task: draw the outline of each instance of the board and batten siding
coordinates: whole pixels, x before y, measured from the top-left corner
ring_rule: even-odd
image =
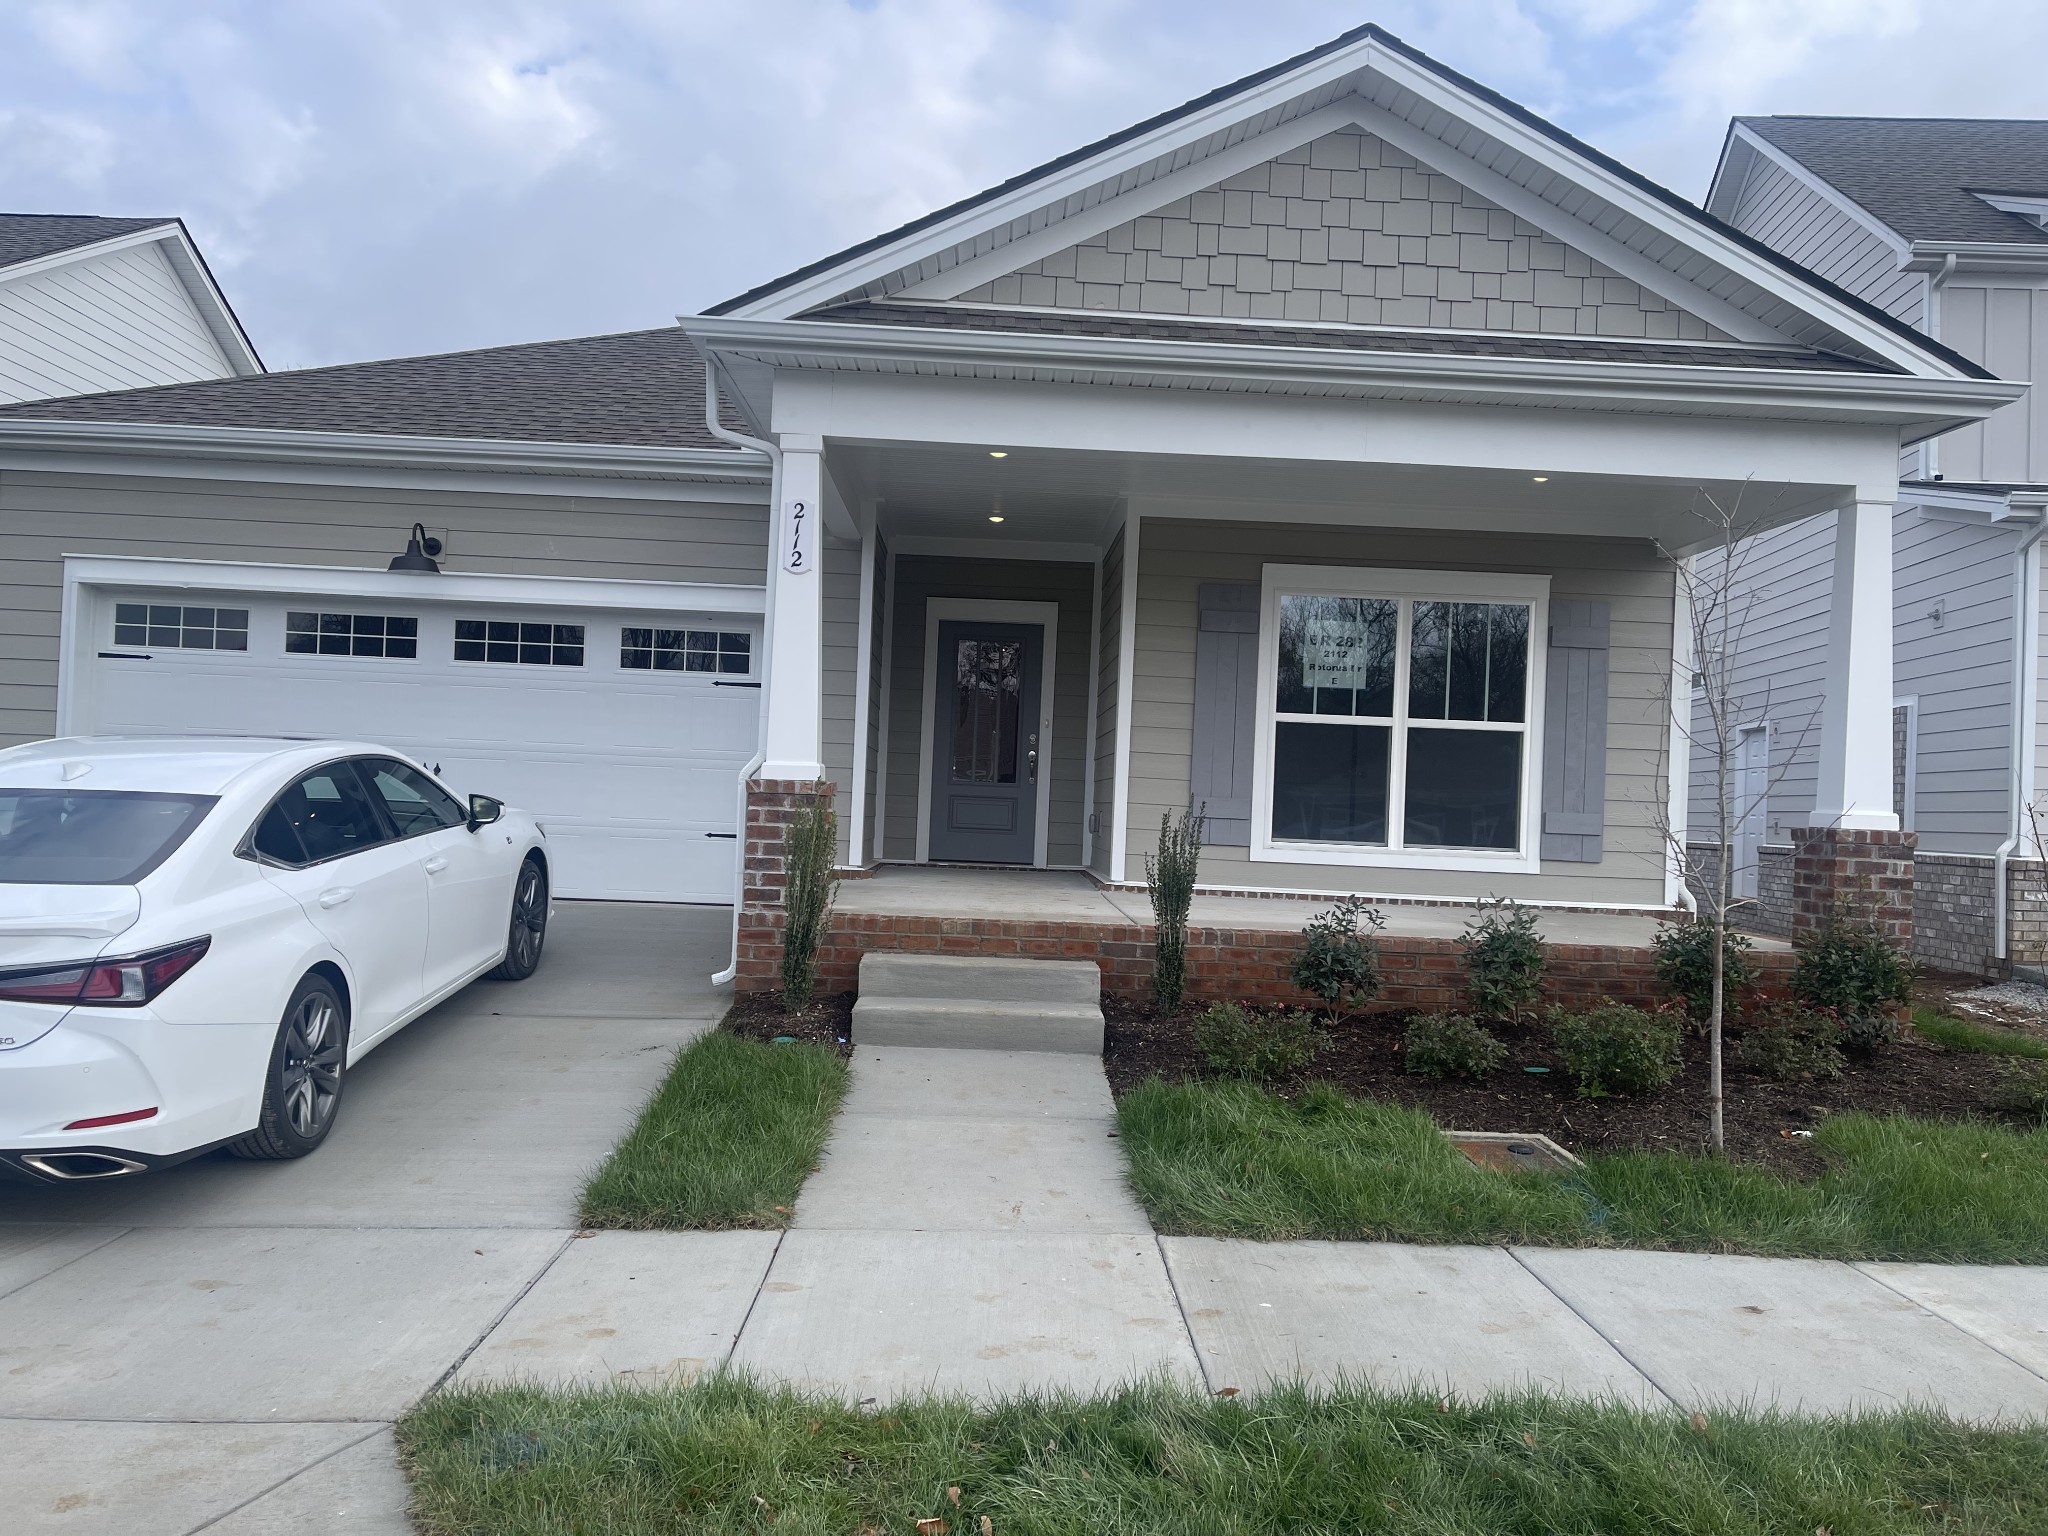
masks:
[[[8,279],[0,272],[0,401],[9,402],[225,377],[235,372],[194,307],[188,293],[157,243],[148,243]]]
[[[1894,694],[1916,700],[1914,831],[1929,852],[1986,854],[1995,850],[2007,827],[2016,532],[1930,518],[1907,506],[1894,514]],[[1812,819],[1833,583],[1835,514],[1829,513],[1762,535],[1743,546],[1728,610],[1741,621],[1731,686],[1738,724],[1767,721],[1771,734],[1766,840],[1777,841]],[[1714,826],[1714,770],[1702,698],[1695,696],[1689,836],[1695,843],[1711,838]],[[1700,581],[1711,587],[1714,556],[1702,557]]]
[[[1111,878],[1116,816],[1115,768],[1121,707],[1120,694],[1125,535],[1120,529],[1105,551],[1100,570],[1100,600],[1097,628],[1096,723],[1093,800],[1096,814],[1089,868],[1104,878]]]
[[[1938,297],[1941,340],[2003,379],[2036,381],[2036,387],[2020,400],[2003,407],[1986,420],[1944,435],[1934,445],[1934,465],[1947,480],[1957,482],[2048,482],[2048,390],[2039,386],[2048,376],[2048,281],[2018,278],[1995,282],[1967,276],[1952,281]]]
[[[64,554],[220,560],[381,569],[400,551],[415,520],[444,541],[449,570],[620,579],[762,584],[766,558],[766,509],[760,505],[586,496],[386,489],[0,470],[0,746],[46,737],[54,731]]]
[[[901,861],[916,859],[925,673],[934,662],[925,655],[928,598],[954,598],[1057,603],[1059,607],[1053,687],[1053,733],[1048,800],[1047,864],[1074,868],[1082,862],[1088,712],[1091,695],[1089,669],[1093,568],[1088,564],[898,554],[894,581],[886,795],[883,858]]]
[[[1195,648],[1199,587],[1204,582],[1254,580],[1265,562],[1549,574],[1553,601],[1585,600],[1609,604],[1611,641],[1603,860],[1596,864],[1549,862],[1535,875],[1252,861],[1244,848],[1210,846],[1203,849],[1201,879],[1209,885],[1319,891],[1354,889],[1394,895],[1472,899],[1496,894],[1551,902],[1662,906],[1666,858],[1659,821],[1668,735],[1666,704],[1671,665],[1673,572],[1648,541],[1490,534],[1483,538],[1433,531],[1146,518],[1140,547],[1130,753],[1130,820],[1133,830],[1150,828],[1188,806],[1195,702]],[[1123,878],[1143,879],[1143,840],[1133,837]]]

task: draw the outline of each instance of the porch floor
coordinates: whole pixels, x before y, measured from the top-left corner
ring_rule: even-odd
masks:
[[[835,905],[840,912],[864,915],[1147,925],[1152,921],[1149,900],[1143,891],[1102,889],[1086,874],[1069,871],[882,865],[868,877],[842,882]],[[1297,932],[1322,906],[1314,901],[1226,895],[1196,895],[1189,920],[1195,928]],[[1648,947],[1658,922],[1649,914],[1545,911],[1540,914],[1541,932],[1550,944]],[[1389,936],[1453,939],[1462,932],[1471,915],[1471,907],[1390,904],[1381,906]],[[1782,941],[1758,938],[1758,949],[1786,949]]]

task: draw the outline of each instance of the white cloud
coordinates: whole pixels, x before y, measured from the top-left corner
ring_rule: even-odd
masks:
[[[41,211],[185,213],[272,362],[299,364],[657,324],[976,190],[1341,32],[1363,19],[1354,0],[873,0],[757,0],[325,0],[319,5],[248,5],[245,0],[40,0],[0,12],[0,205]],[[1730,112],[1774,111],[2048,115],[2038,60],[2048,56],[2048,7],[2030,0],[1386,0],[1375,15],[1410,41],[1689,193],[1700,192]]]

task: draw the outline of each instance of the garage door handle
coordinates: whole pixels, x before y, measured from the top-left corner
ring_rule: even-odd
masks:
[[[438,873],[447,868],[449,861],[446,856],[436,855],[426,860],[423,867],[429,874]]]
[[[322,892],[319,897],[319,904],[324,909],[332,909],[350,901],[355,893],[352,887],[335,887]]]

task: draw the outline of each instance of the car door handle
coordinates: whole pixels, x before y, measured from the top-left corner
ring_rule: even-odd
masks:
[[[324,909],[332,909],[350,901],[355,893],[351,887],[335,887],[322,892],[318,898],[320,906]]]
[[[448,867],[449,859],[443,855],[435,855],[425,861],[423,867],[430,874],[437,873]]]

